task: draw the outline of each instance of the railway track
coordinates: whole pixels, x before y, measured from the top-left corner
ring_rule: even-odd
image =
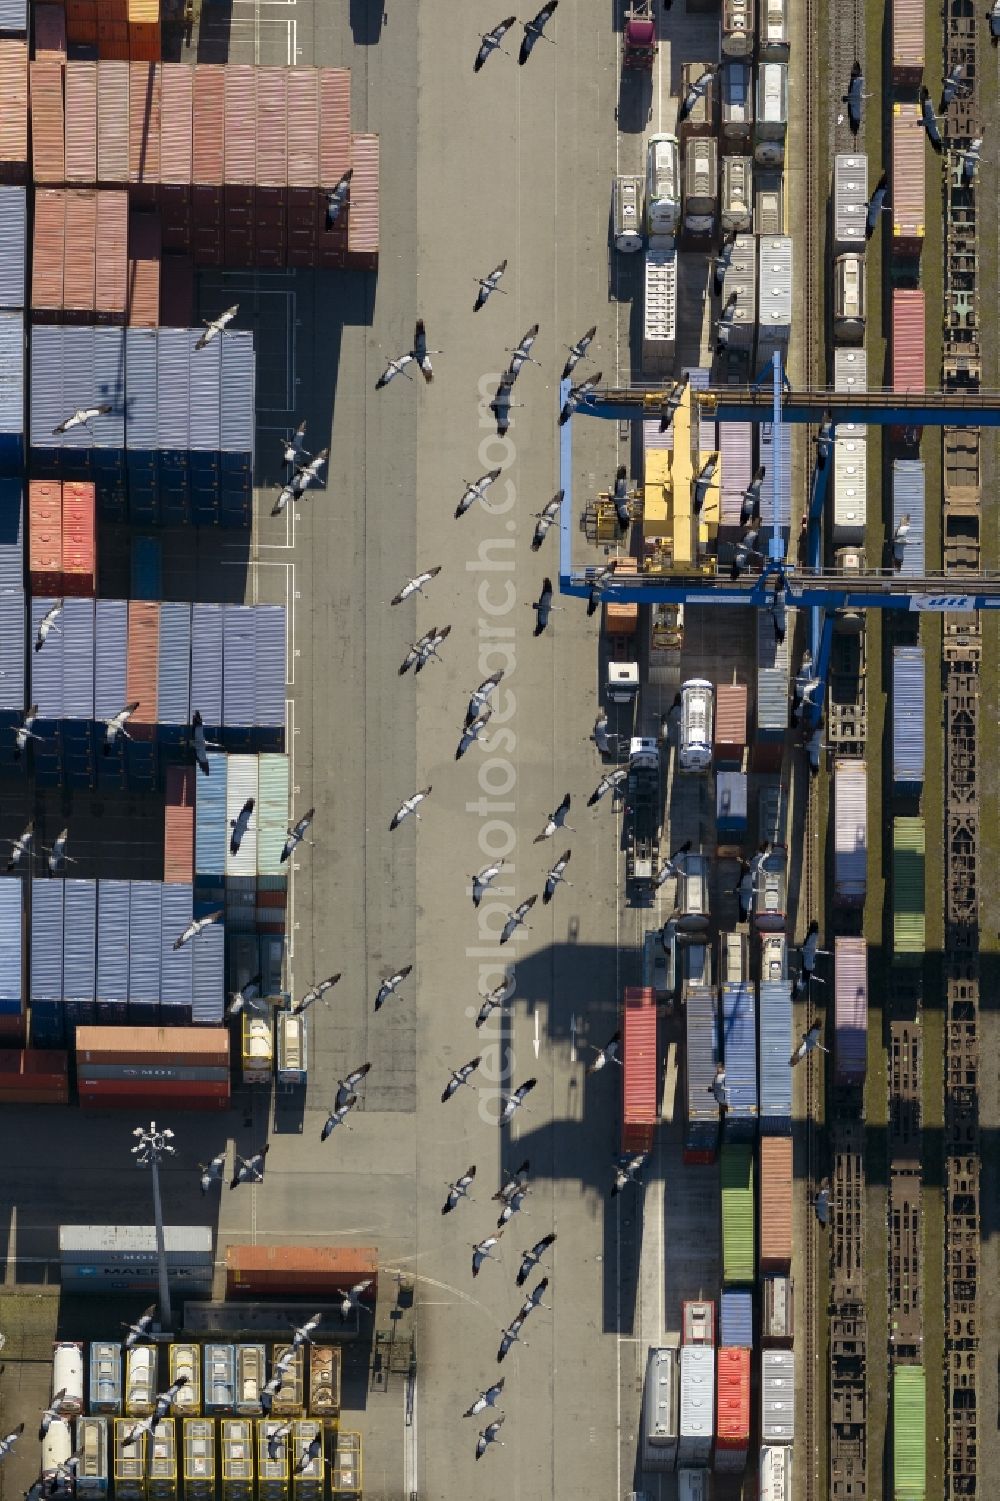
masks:
[[[805,1368],[804,1372],[805,1414],[805,1450],[807,1457],[804,1489],[806,1501],[815,1501],[819,1487],[816,1385],[817,1369],[818,1225],[812,1208],[817,1186],[817,1121],[820,1110],[821,1077],[818,1052],[814,1050],[806,1058],[806,1104],[805,1109],[808,1206],[806,1218],[805,1259]],[[805,922],[811,921],[818,908],[816,873],[816,852],[818,837],[818,815],[815,782],[809,777],[804,835],[804,868]],[[812,985],[807,985],[806,1027],[812,1026],[816,1013]]]

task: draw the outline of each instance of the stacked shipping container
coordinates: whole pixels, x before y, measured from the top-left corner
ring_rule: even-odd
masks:
[[[893,949],[897,960],[910,963],[922,963],[925,945],[925,830],[923,817],[895,817],[893,821],[893,875],[892,894],[893,916]]]
[[[714,1162],[717,1150],[719,1127],[719,1107],[712,1089],[718,1060],[716,992],[710,987],[702,986],[689,989],[686,1005],[686,1073],[687,1113],[684,1146],[684,1162],[691,1164],[702,1164]]]
[[[835,937],[835,1042],[834,1057],[835,1079],[839,1085],[863,1085],[866,1073],[868,1009],[867,998],[867,942],[863,937]]]
[[[44,596],[92,596],[96,594],[97,575],[96,558],[96,499],[94,483],[30,480],[29,485],[29,579],[32,592]]]
[[[897,790],[917,794],[922,785],[924,776],[925,704],[925,676],[924,649],[919,646],[893,647],[892,660],[892,743],[893,749],[892,774]]]
[[[97,1108],[151,1108],[225,1109],[230,1096],[229,1033],[224,1027],[127,1026],[80,1027],[77,1032],[76,1067],[81,1106]]]
[[[651,1150],[659,1109],[658,1089],[659,1065],[657,1047],[657,1015],[654,992],[651,988],[631,987],[625,989],[623,1005],[623,1070],[622,1153],[645,1152]]]

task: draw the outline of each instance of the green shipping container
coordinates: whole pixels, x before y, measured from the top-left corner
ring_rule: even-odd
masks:
[[[898,817],[893,820],[893,946],[896,955],[922,958],[925,948],[925,831],[923,818]]]
[[[893,1501],[926,1501],[926,1414],[925,1371],[922,1366],[899,1366],[893,1372]]]
[[[258,874],[264,876],[287,875],[287,866],[281,863],[280,856],[285,840],[289,818],[289,759],[287,755],[274,753],[262,753],[259,757],[258,851]]]
[[[746,1143],[724,1142],[720,1158],[721,1174],[723,1260],[723,1279],[726,1284],[748,1285],[753,1283],[755,1274],[755,1251],[753,1147]]]

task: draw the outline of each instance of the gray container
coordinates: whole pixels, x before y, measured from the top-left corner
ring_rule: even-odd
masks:
[[[721,302],[724,306],[734,292],[737,298],[728,327],[728,348],[736,350],[752,350],[756,320],[756,238],[749,233],[736,236],[729,263],[724,274]],[[723,434],[731,424],[722,424]],[[736,519],[738,524],[739,512],[737,508]]]
[[[837,758],[834,762],[834,903],[843,906],[859,907],[864,905],[867,885],[868,825],[867,800],[867,769],[865,761],[851,758]]]
[[[720,529],[725,529],[728,539],[735,541],[741,533],[740,520],[743,493],[750,483],[753,471],[752,453],[753,429],[750,423],[726,422],[719,425],[720,431],[719,441],[721,462],[720,497]],[[751,285],[755,293],[755,278],[751,278]]]
[[[893,698],[892,702],[893,780],[897,787],[915,791],[922,785],[924,778],[925,748],[925,675],[924,649],[918,645],[893,648]]]
[[[724,149],[738,151],[743,147],[748,147],[752,139],[753,119],[753,85],[752,70],[748,62],[737,60],[723,61],[720,69],[721,81],[721,132]]]
[[[836,437],[833,446],[833,476],[834,490],[832,538],[835,547],[852,545],[859,546],[864,542],[867,517],[867,444],[865,439]]]
[[[792,1073],[789,1061],[792,1049],[792,1016],[791,987],[788,982],[767,981],[760,984],[758,997],[759,1097],[761,1132],[769,1134],[790,1134],[792,1106]]]
[[[894,533],[904,515],[909,515],[909,531],[896,569],[903,578],[921,578],[925,571],[925,474],[923,462],[918,460],[894,460],[892,476],[892,520]]]
[[[108,1418],[92,1415],[77,1419],[76,1432],[76,1451],[80,1458],[74,1481],[75,1495],[85,1501],[101,1501],[109,1494],[109,1477]]]
[[[750,156],[725,156],[722,161],[720,203],[721,228],[724,234],[734,231],[738,233],[749,233],[753,226],[753,161]]]
[[[754,127],[754,160],[762,166],[773,168],[783,166],[788,114],[788,71],[785,62],[760,62],[757,71],[756,102],[756,117]]]
[[[648,1352],[643,1407],[642,1469],[655,1472],[673,1471],[677,1458],[679,1416],[679,1370],[678,1351],[676,1347],[651,1347]]]
[[[708,1346],[686,1345],[681,1348],[680,1357],[681,1382],[678,1463],[684,1465],[708,1465],[711,1455],[714,1430],[715,1390],[715,1350]]]
[[[786,343],[790,335],[792,314],[793,268],[792,238],[786,235],[761,237],[758,260],[758,321],[761,338],[771,342]]]
[[[792,1444],[794,1437],[794,1353],[787,1350],[763,1350],[761,1356],[761,1437],[764,1444]]]
[[[718,146],[714,137],[692,137],[687,140],[684,150],[684,173],[683,228],[686,235],[706,238],[714,233],[718,203]]]
[[[835,155],[834,184],[834,251],[864,250],[866,242],[866,224],[868,204],[868,169],[867,156],[857,153]]]
[[[769,1276],[764,1278],[763,1287],[762,1339],[764,1344],[791,1345],[794,1333],[794,1304],[792,1279],[788,1276]]]
[[[759,236],[775,236],[784,234],[784,183],[782,170],[774,168],[764,168],[758,165],[754,169],[754,227]]]
[[[790,53],[788,16],[789,0],[759,0],[758,23],[758,47],[759,57],[763,60],[788,61]]]
[[[775,637],[772,618],[768,610],[757,610],[756,615],[757,655],[757,665],[759,669],[770,668],[780,668],[787,674],[789,667],[789,649],[788,640],[791,630],[787,631],[784,643],[778,643]]]
[[[642,369],[644,374],[656,375],[672,373],[676,350],[677,312],[677,256],[675,248],[652,244],[646,252],[644,271],[644,291]]]
[[[99,1261],[106,1264],[156,1261],[155,1228],[151,1225],[80,1225],[64,1224],[59,1227],[60,1262],[67,1265]],[[168,1226],[164,1230],[167,1263],[213,1265],[212,1231],[208,1226]]]
[[[757,670],[757,702],[756,739],[772,740],[783,738],[788,726],[789,714],[789,676],[786,668],[774,667]]]
[[[204,1406],[206,1414],[219,1414],[232,1410],[236,1391],[236,1351],[234,1345],[210,1343],[204,1346],[203,1357],[203,1378]]]
[[[839,348],[834,351],[834,391],[846,394],[867,392],[867,354],[863,348],[852,349]],[[836,432],[843,437],[845,425],[838,424]],[[860,435],[864,437],[867,429],[862,428]]]
[[[689,990],[686,997],[686,1068],[687,1114],[685,1151],[714,1154],[717,1147],[719,1120],[719,1108],[712,1089],[718,1057],[718,1013],[716,992],[709,987],[696,987]]]
[[[113,1415],[120,1415],[122,1411],[122,1344],[113,1342],[91,1342],[89,1356],[89,1393],[88,1408],[91,1413]]]
[[[722,18],[721,50],[724,57],[730,58],[751,58],[754,44],[754,0],[723,0]]]

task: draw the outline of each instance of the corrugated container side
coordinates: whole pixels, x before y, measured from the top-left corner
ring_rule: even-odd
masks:
[[[862,937],[836,937],[834,953],[835,963],[835,1037],[834,1062],[836,1083],[848,1085],[863,1084],[866,1075],[868,1012],[867,943]]]
[[[62,185],[65,181],[63,81],[62,65],[55,61],[33,61],[30,65],[31,138],[32,142],[32,178],[37,183]]]
[[[371,1278],[373,1284],[363,1296],[372,1301],[377,1290],[378,1260],[376,1248],[367,1246],[344,1247],[322,1246],[311,1247],[237,1244],[226,1247],[226,1295],[262,1292],[316,1293],[347,1290],[355,1281]]]
[[[893,780],[897,785],[920,786],[924,778],[925,703],[925,668],[923,647],[918,646],[893,648],[893,697],[892,702]]]
[[[740,521],[743,493],[750,484],[753,470],[752,457],[753,429],[750,423],[725,422],[720,425],[720,530],[725,528],[730,540],[735,540],[741,532]]]
[[[922,959],[926,943],[925,920],[925,830],[923,817],[896,817],[893,821],[893,945],[895,954]]]
[[[284,605],[256,605],[254,613],[255,645],[254,670],[254,725],[258,732],[256,738],[259,750],[279,750],[283,748],[286,706],[286,614]]]
[[[759,1041],[760,1117],[762,1133],[786,1134],[791,1131],[791,1070],[789,1063],[792,1047],[792,1014],[791,987],[787,982],[767,981],[759,985]]]
[[[908,102],[894,102],[893,107],[892,130],[892,164],[890,187],[892,238],[894,250],[907,255],[919,255],[924,241],[926,217],[925,192],[925,136],[921,124],[920,105]]]
[[[223,66],[198,64],[194,70],[192,129],[193,133],[192,160],[192,183],[205,186],[219,186],[225,181],[225,70]]]
[[[717,1359],[716,1469],[729,1468],[720,1462],[720,1451],[730,1450],[745,1453],[749,1443],[750,1417],[750,1351],[744,1348],[719,1346]]]
[[[744,1348],[749,1350],[753,1344],[753,1294],[749,1290],[723,1289],[720,1295],[719,1341],[721,1346]]]
[[[834,499],[833,540],[835,545],[863,545],[867,520],[867,441],[857,438],[835,438],[833,446],[833,475]]]
[[[134,61],[129,63],[129,182],[142,190],[138,195],[132,194],[133,202],[149,207],[155,205],[155,186],[159,180],[160,156],[160,126],[161,94],[159,65],[144,61]]]
[[[25,403],[25,326],[23,313],[15,310],[0,311],[0,468],[7,473],[22,474],[24,461]]]
[[[224,606],[215,604],[195,603],[192,607],[192,664],[190,713],[200,712],[205,726],[217,730],[223,725],[223,644]]]
[[[919,578],[925,575],[925,473],[923,460],[893,460],[892,481],[892,524],[894,533],[905,516],[909,518],[909,528],[902,551],[901,559],[897,559],[896,566],[901,578]]]
[[[795,1374],[793,1352],[784,1350],[762,1350],[761,1355],[761,1442],[792,1444],[794,1437],[794,1396]]]
[[[756,1023],[753,985],[750,981],[739,984],[726,984],[722,991],[722,1060],[725,1068],[727,1107],[724,1119],[724,1132],[729,1139],[744,1138],[755,1134],[758,1112],[756,1054]]]
[[[165,883],[160,888],[160,1018],[166,1026],[190,1021],[192,1013],[193,972],[193,952],[201,935],[175,950],[174,943],[191,923],[193,912],[193,893],[191,884]]]
[[[62,557],[63,589],[65,594],[93,597],[96,593],[97,570],[96,547],[96,493],[94,482],[66,481],[62,487]]]
[[[97,208],[96,191],[91,189],[76,189],[67,192],[65,217],[66,245],[63,294],[66,312],[92,316],[95,306]]]
[[[837,758],[834,763],[835,832],[834,843],[834,900],[840,903],[853,906],[863,904],[867,887],[867,857],[868,851],[866,762],[854,759]]]
[[[257,70],[252,66],[240,64],[227,64],[224,70],[225,128],[225,184],[230,185],[253,186],[256,180],[256,82]]]
[[[34,193],[34,212],[31,303],[34,314],[53,314],[63,307],[66,193],[62,190],[39,188]]]
[[[893,389],[896,394],[922,393],[926,390],[925,367],[925,295],[922,289],[893,288],[892,297],[892,355]]]
[[[715,1351],[712,1347],[688,1344],[681,1347],[680,1355],[681,1383],[678,1463],[708,1463],[714,1433]]]
[[[98,181],[98,64],[94,61],[70,61],[65,64],[65,165],[66,181],[71,184],[92,185]]]
[[[157,732],[161,740],[180,748],[186,742],[189,724],[191,641],[191,605],[183,602],[163,602],[160,607],[157,684]]]
[[[792,1251],[792,1142],[789,1136],[766,1136],[760,1140],[760,1268],[762,1273],[786,1271],[790,1267]]]
[[[27,190],[19,185],[0,186],[0,308],[24,309],[25,304],[27,253]]]
[[[717,1002],[715,992],[708,987],[697,987],[689,991],[686,1007],[686,1042],[687,1128],[684,1148],[691,1153],[704,1151],[713,1157],[716,1150],[719,1120],[719,1108],[712,1090],[718,1056]]]
[[[171,766],[166,771],[165,795],[164,882],[172,884],[194,883],[194,871],[196,768]]]
[[[157,720],[158,691],[159,627],[160,604],[151,602],[130,601],[128,605],[128,663],[127,702],[138,704],[129,723],[129,732],[135,740],[151,740]]]
[[[193,1020],[197,1025],[222,1027],[226,1002],[225,981],[225,929],[222,922],[211,926],[199,935],[193,954],[193,986],[192,1009]]]
[[[839,348],[834,351],[834,390],[839,393],[866,392],[868,387],[867,378],[867,357],[865,349],[845,349]]]
[[[162,1067],[191,1065],[229,1067],[229,1032],[222,1028],[123,1025],[125,1026],[83,1028],[77,1038],[78,1067],[115,1062],[127,1064],[141,1063]],[[132,882],[133,896],[137,885],[153,890],[155,910],[159,913],[158,883],[142,883]]]
[[[353,172],[348,213],[348,264],[360,269],[375,269],[379,249],[379,136],[372,134],[358,134],[351,137],[350,148],[350,163]]]
[[[627,1126],[654,1126],[658,1119],[658,1081],[657,1016],[654,992],[651,988],[631,987],[625,989],[623,1004],[623,1123]]]
[[[753,1284],[755,1269],[753,1150],[749,1143],[723,1140],[720,1157],[723,1274],[724,1284]]]
[[[268,753],[259,756],[259,808],[257,849],[258,875],[265,877],[285,877],[285,868],[280,859],[289,817],[290,774],[289,759],[285,754]]]
[[[22,878],[2,876],[0,880],[0,1016],[21,1015],[23,1009],[25,985],[25,964]]]
[[[891,36],[892,40],[892,78],[895,83],[918,84],[922,77],[925,61],[925,18],[922,0],[892,0]]]
[[[121,1021],[127,1014],[128,986],[130,883],[126,880],[104,880],[98,881],[98,929],[97,998],[99,1019],[103,1021]]]
[[[156,328],[159,324],[161,240],[159,215],[147,211],[130,213],[129,218],[128,276],[127,320],[130,326]]]
[[[898,1366],[893,1370],[892,1395],[893,1470],[893,1501],[926,1501],[926,1374],[923,1366]]]
[[[254,610],[252,606],[226,605],[224,609],[224,651],[223,655],[224,721],[227,731],[242,727],[251,728],[254,722],[255,638]]]
[[[68,1024],[93,1021],[96,989],[97,887],[93,880],[67,879],[64,883],[64,917],[63,996]]]
[[[714,752],[717,764],[739,768],[742,764],[747,738],[748,689],[746,684],[722,683],[717,686],[714,728]],[[722,424],[723,434],[729,424]]]
[[[159,882],[132,880],[130,885],[129,934],[129,1017],[155,1024],[160,1000],[160,978],[161,911]],[[78,1035],[78,1056],[85,1046]],[[90,1044],[91,1050],[101,1044]],[[85,1061],[96,1061],[92,1055]]]
[[[46,595],[57,597],[62,591],[62,503],[60,482],[53,480],[30,480],[29,485],[29,577],[32,593],[37,596]]]
[[[259,815],[259,798],[258,758],[254,755],[234,755],[229,758],[227,768],[227,848],[225,872],[227,877],[256,876]],[[255,804],[236,854],[232,850],[232,833],[244,806],[251,798]]]
[[[5,103],[0,115],[0,180],[6,182],[23,183],[27,180],[28,144],[28,46],[26,40],[15,38],[0,38],[0,97]]]
[[[98,61],[98,179],[103,184],[119,188],[129,183],[129,64],[123,60],[102,60]]]
[[[834,230],[836,246],[847,250],[856,247],[863,252],[866,242],[866,225],[868,202],[868,158],[861,153],[836,154],[834,169]]]

